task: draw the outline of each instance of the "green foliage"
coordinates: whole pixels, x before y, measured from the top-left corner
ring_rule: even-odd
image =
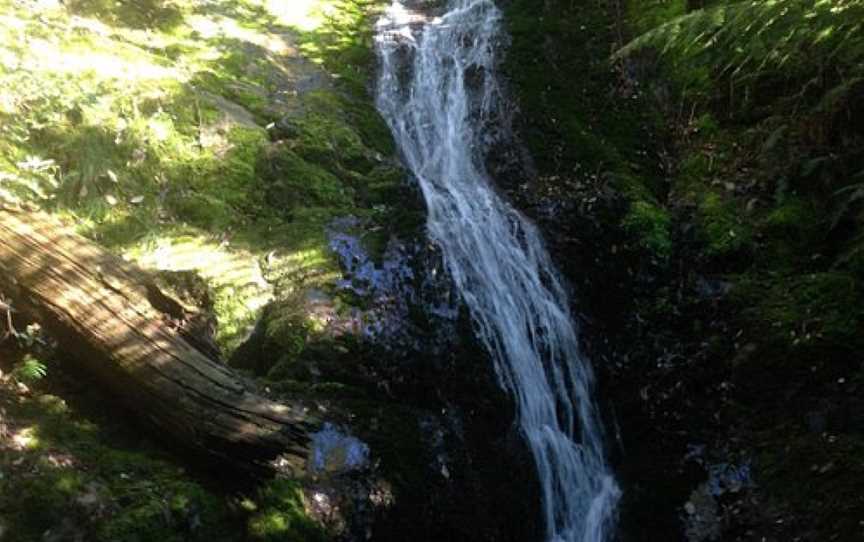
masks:
[[[751,232],[735,203],[727,200],[717,193],[708,193],[703,198],[698,207],[701,230],[706,246],[708,256],[723,256],[732,255],[744,249],[749,245],[751,238]]]
[[[790,197],[769,212],[764,220],[763,231],[779,239],[789,240],[798,243],[806,243],[814,241],[814,237],[818,235],[820,227],[820,214],[812,202],[800,197]]]
[[[308,518],[305,512],[303,494],[299,484],[291,480],[277,479],[265,485],[259,492],[259,502],[256,506],[256,511],[248,522],[248,530],[251,540],[270,542],[322,542],[328,539],[325,532]]]
[[[281,355],[280,360],[290,362],[295,360],[304,349],[311,330],[311,325],[307,318],[306,309],[302,294],[290,295],[268,307],[265,323],[265,337],[279,347],[279,351]]]
[[[26,355],[13,369],[12,374],[14,378],[26,383],[32,383],[42,379],[47,375],[48,369],[46,364],[30,355]]]
[[[853,0],[834,2],[818,0],[775,0],[767,2],[753,1],[721,2],[666,21],[646,31],[616,53],[615,58],[625,58],[640,50],[651,49],[659,52],[667,73],[672,74],[683,100],[711,105],[717,114],[739,126],[749,126],[746,136],[753,148],[750,167],[756,166],[764,175],[773,177],[775,195],[779,200],[792,191],[817,192],[826,188],[837,190],[847,186],[859,172],[864,150],[862,142],[860,101],[864,86],[864,2]],[[855,209],[855,190],[837,192],[833,222],[835,226]],[[695,133],[699,131],[697,122],[690,124]]]
[[[374,29],[371,23],[386,3],[381,0],[332,0],[328,2],[321,2],[317,14],[321,19],[321,25],[313,31],[301,33],[301,49],[308,57],[321,64],[329,71],[338,75],[341,85],[357,98],[367,96],[368,75],[374,63],[373,38]]]
[[[727,85],[729,97],[746,106],[757,103],[766,80],[781,82],[807,83],[797,97],[810,99],[811,105],[824,110],[845,102],[864,74],[864,34],[862,28],[864,5],[860,0],[827,1],[823,0],[773,0],[724,3],[692,12],[665,22],[638,37],[619,51],[616,56],[622,57],[647,47],[654,47],[677,67],[710,66],[709,79],[701,82]],[[694,92],[708,93],[711,88],[692,88]]]
[[[779,260],[800,262],[820,249],[810,246],[834,231],[858,232],[861,228],[861,196],[856,179],[864,152],[860,104],[864,83],[864,2],[853,0],[835,2],[811,0],[774,0],[766,2],[746,1],[719,1],[686,14],[658,8],[650,10],[652,23],[636,25],[641,34],[614,55],[617,60],[632,58],[641,50],[658,51],[665,76],[671,77],[683,110],[703,113],[687,122],[680,118],[686,137],[672,193],[680,201],[695,205],[703,239],[712,255],[735,254],[753,240],[745,213],[761,216],[759,228],[769,235],[772,244],[767,253]],[[766,192],[775,198],[770,204],[758,205]],[[749,200],[739,201],[745,187],[750,187]],[[721,196],[714,187],[719,184],[729,191]],[[783,238],[781,231],[795,235]],[[765,214],[753,211],[765,207]],[[755,186],[763,193],[752,193]]]
[[[67,4],[72,12],[80,15],[96,17],[105,23],[114,26],[122,26],[139,29],[154,28],[169,29],[181,23],[183,14],[178,3],[162,0],[69,0]]]
[[[325,227],[336,215],[366,216],[394,228],[416,223],[421,210],[404,204],[395,212],[380,212],[386,204],[406,199],[402,173],[390,158],[394,147],[386,125],[376,112],[366,86],[372,64],[371,23],[383,1],[315,0],[301,5],[254,0],[194,2],[76,0],[64,3],[41,3],[30,11],[17,2],[0,2],[0,190],[72,219],[84,235],[156,269],[196,269],[213,287],[220,345],[229,353],[245,335],[265,297],[331,279],[338,266],[327,250]],[[266,260],[267,280],[258,272]]]
[[[83,539],[99,542],[125,542],[158,540],[168,542],[219,540],[232,541],[243,539],[242,530],[224,498],[203,487],[167,457],[113,425],[93,423],[59,397],[35,392],[26,398],[18,396],[4,385],[0,385],[0,405],[7,419],[17,425],[13,439],[15,446],[4,446],[0,456],[0,524],[20,542],[36,542],[44,540],[48,531],[62,540]]]
[[[371,21],[384,2],[365,0],[316,0],[300,3],[317,12],[308,26],[296,2],[214,0],[19,2],[0,1],[0,193],[10,193],[71,220],[85,235],[151,269],[189,271],[207,282],[218,321],[217,342],[229,353],[246,335],[258,311],[271,297],[282,298],[285,309],[267,330],[287,374],[313,332],[301,300],[304,289],[334,281],[338,267],[327,248],[325,228],[335,216],[350,214],[374,220],[382,240],[391,228],[411,229],[423,212],[405,204],[403,174],[392,159],[393,143],[367,92],[372,63]],[[0,522],[23,541],[37,540],[68,517],[84,525],[86,540],[320,540],[324,537],[305,513],[302,494],[296,484],[278,481],[262,491],[247,532],[221,498],[150,449],[126,448],[84,419],[33,407],[34,451],[67,451],[75,463],[32,470],[29,455],[19,476],[12,477],[0,452]],[[299,391],[329,397],[337,393],[351,395],[344,384],[302,382]],[[401,418],[394,431],[409,423]]]
[[[632,201],[628,212],[621,223],[623,227],[639,239],[643,247],[659,258],[664,259],[670,256],[672,248],[672,242],[670,236],[671,217],[665,209],[645,199]]]
[[[761,277],[749,276],[741,279],[736,295],[745,307],[743,315],[762,335],[763,340],[770,342],[780,352],[786,352],[790,347],[831,349],[843,351],[858,352],[864,345],[859,329],[864,321],[864,296],[858,279],[853,275],[843,272],[823,272],[788,276],[774,275]]]
[[[632,0],[627,2],[628,14],[628,19],[632,30],[639,34],[652,30],[665,23],[683,15],[687,12],[687,0]]]
[[[646,133],[646,127],[656,124],[655,114],[640,95],[621,88],[621,68],[608,63],[609,45],[617,40],[615,9],[611,4],[560,0],[545,1],[541,7],[533,0],[516,0],[505,5],[507,29],[513,39],[503,66],[522,112],[517,128],[542,176],[553,180],[557,186],[580,185],[590,192],[606,191],[605,182],[626,200],[626,210],[619,224],[637,246],[658,263],[666,261],[671,252],[671,218],[663,208],[664,193],[663,182],[656,174],[653,159],[655,141]],[[567,198],[566,190],[556,189],[555,198]]]

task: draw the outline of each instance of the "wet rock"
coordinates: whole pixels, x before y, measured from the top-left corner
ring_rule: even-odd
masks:
[[[684,506],[686,515],[683,519],[685,525],[684,534],[688,542],[707,542],[720,540],[722,533],[722,518],[718,504],[707,484],[704,484],[691,493],[690,498]]]
[[[326,473],[345,472],[362,468],[368,464],[370,450],[367,444],[330,423],[325,423],[321,430],[312,435],[312,446],[309,467],[313,473],[328,472]]]

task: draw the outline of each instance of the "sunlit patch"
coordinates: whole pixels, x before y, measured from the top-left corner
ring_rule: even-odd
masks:
[[[305,287],[335,280],[339,273],[332,269],[332,258],[320,248],[308,249],[282,253],[274,251],[264,257],[225,242],[219,243],[198,236],[184,235],[176,237],[164,237],[138,246],[128,251],[124,257],[137,263],[143,267],[163,271],[194,271],[207,281],[213,291],[216,315],[219,321],[216,340],[230,347],[248,332],[261,308],[274,298],[273,287],[267,279],[287,280],[296,287]],[[323,327],[327,322],[318,322],[316,313],[306,315],[315,330]]]
[[[71,27],[86,30],[96,35],[104,37],[110,36],[112,32],[112,28],[102,22],[95,19],[87,18],[74,15],[69,18]]]
[[[92,72],[105,79],[113,78],[131,81],[162,79],[186,80],[186,76],[178,70],[137,58],[134,60],[107,53],[89,49],[78,51],[61,49],[57,44],[41,39],[34,39],[29,41],[30,55],[21,65],[26,69],[61,73],[80,74],[84,72]]]
[[[59,9],[62,4],[61,0],[31,0],[31,8],[35,11],[46,11],[50,10]]]
[[[265,0],[264,4],[267,10],[277,19],[279,23],[305,31],[314,31],[322,25],[324,18],[324,13],[326,6],[322,7],[322,0]]]
[[[43,463],[52,468],[57,468],[57,469],[74,467],[77,463],[75,457],[69,454],[58,452],[49,452],[43,458]]]
[[[220,342],[233,340],[244,334],[253,323],[256,313],[273,298],[273,289],[264,277],[257,257],[251,252],[231,246],[227,243],[217,243],[201,237],[184,236],[175,238],[165,237],[130,250],[123,256],[146,268],[164,271],[195,271],[211,285],[214,295],[215,310],[220,323],[217,338]]]
[[[200,16],[195,16],[187,19],[187,24],[197,32],[205,39],[224,38],[234,39],[254,44],[276,54],[285,54],[291,51],[284,38],[278,35],[259,31],[241,25],[234,19],[220,17],[212,18]]]
[[[13,449],[20,451],[36,449],[39,445],[39,441],[35,434],[35,427],[27,427],[15,432],[11,437],[10,441]]]

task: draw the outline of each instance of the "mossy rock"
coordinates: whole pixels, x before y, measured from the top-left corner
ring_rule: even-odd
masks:
[[[277,209],[290,210],[297,207],[351,207],[353,191],[342,183],[338,178],[321,166],[303,159],[288,142],[280,142],[272,146],[261,165],[260,170],[262,174],[268,204]]]

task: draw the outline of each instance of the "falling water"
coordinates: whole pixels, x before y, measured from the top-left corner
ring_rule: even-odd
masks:
[[[499,90],[494,74],[496,45],[500,39],[501,13],[491,0],[451,0],[443,16],[427,18],[396,0],[379,22],[376,41],[382,70],[378,81],[378,107],[389,124],[405,162],[419,182],[428,207],[428,234],[441,248],[446,265],[473,318],[478,336],[491,354],[501,385],[515,397],[519,426],[533,453],[542,492],[542,506],[549,542],[601,542],[609,538],[619,491],[604,457],[601,423],[592,397],[592,370],[581,354],[564,287],[535,227],[504,201],[492,187],[482,157],[483,127],[493,118],[499,105]]]

